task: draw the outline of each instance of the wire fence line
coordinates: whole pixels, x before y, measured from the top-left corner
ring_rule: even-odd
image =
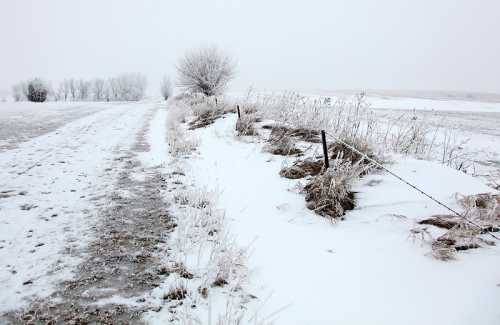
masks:
[[[335,141],[341,143],[349,149],[358,154],[362,156],[360,159],[365,159],[369,161],[378,167],[382,169],[397,179],[415,190],[426,197],[465,221],[465,222],[470,224],[477,228],[482,232],[487,233],[496,240],[500,240],[500,238],[498,237],[490,231],[481,226],[475,222],[469,219],[465,216],[461,214],[449,206],[426,192],[417,186],[411,183],[402,177],[398,175],[394,172],[390,170],[382,164],[370,157],[365,153],[359,150],[353,146],[340,139],[334,135],[328,132],[324,131],[325,133]]]
[[[392,171],[365,153],[346,142],[336,136],[325,130],[320,130],[321,140],[323,148],[323,153],[326,170],[329,166],[329,160],[326,139],[326,134],[334,141],[342,144],[349,149],[361,156],[360,160],[366,159],[403,183],[429,199],[452,213],[469,224],[479,229],[481,233],[487,233],[493,238],[500,241],[500,238],[487,229],[481,226],[460,213],[443,202],[437,199],[423,190]],[[238,120],[240,120],[242,114],[241,113],[239,105],[236,105]],[[438,216],[435,217],[441,221],[446,221]]]

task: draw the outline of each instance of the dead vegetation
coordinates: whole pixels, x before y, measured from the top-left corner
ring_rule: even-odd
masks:
[[[307,159],[305,160],[298,160],[294,162],[292,166],[288,167],[284,167],[280,172],[280,176],[291,179],[298,179],[303,178],[307,176],[315,176],[319,174],[322,170],[324,166],[324,162],[321,160],[317,160]]]
[[[341,159],[349,161],[353,164],[357,163],[363,166],[372,166],[372,160],[379,161],[379,159],[367,145],[359,146],[352,146],[361,152],[365,154],[363,155],[351,149],[343,143],[339,142],[333,142],[328,147],[328,152],[331,159]]]
[[[455,258],[457,252],[488,246],[496,245],[494,241],[487,237],[487,233],[500,232],[500,195],[488,193],[474,195],[458,197],[458,201],[464,211],[462,215],[473,223],[468,222],[463,218],[451,215],[438,215],[427,218],[418,223],[422,225],[431,225],[447,231],[431,242],[432,255],[439,260],[450,260]]]
[[[253,115],[248,115],[246,114],[241,116],[238,120],[236,124],[236,130],[238,135],[241,136],[254,136],[259,134],[255,128],[255,123],[260,120],[257,116]]]
[[[172,301],[179,300],[183,300],[187,297],[188,293],[186,288],[183,285],[179,284],[178,285],[172,286],[169,290],[163,297],[164,300]]]
[[[484,239],[480,237],[481,231],[476,227],[462,222],[449,230],[444,234],[433,241],[431,246],[432,248],[432,255],[436,258],[443,261],[454,259],[457,252],[481,247],[485,244],[490,245],[494,245],[494,242]]]
[[[191,109],[194,119],[189,122],[189,129],[192,130],[199,128],[205,127],[214,123],[218,119],[227,113],[228,107],[226,103],[222,99],[215,97],[207,97],[203,95],[199,94],[194,94],[184,99],[184,103],[187,107]]]
[[[189,123],[189,129],[192,130],[199,128],[202,128],[212,124],[219,118],[224,115],[224,110],[222,109],[207,109],[197,115],[195,115],[195,119],[190,122]]]
[[[348,161],[338,160],[333,160],[331,167],[308,182],[304,189],[306,196],[307,207],[319,215],[333,219],[341,219],[347,210],[351,210],[355,207],[354,194],[351,190],[352,182],[358,178],[365,169],[358,164],[352,164]]]
[[[293,156],[302,154],[302,150],[296,147],[294,142],[288,137],[284,137],[276,141],[272,142],[264,147],[264,150],[270,153],[275,155],[288,156]]]
[[[462,220],[457,217],[452,215],[435,215],[420,221],[418,224],[425,225],[431,225],[440,228],[449,230],[450,229],[457,226],[461,221]]]
[[[284,137],[294,137],[298,139],[306,142],[319,143],[321,142],[320,136],[320,132],[316,130],[304,128],[297,128],[289,127],[282,125],[265,125],[261,128],[271,130],[271,135],[270,133],[269,141],[275,141],[280,139]]]

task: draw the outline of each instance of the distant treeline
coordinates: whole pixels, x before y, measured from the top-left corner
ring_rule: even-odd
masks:
[[[115,77],[106,79],[102,78],[98,78],[90,80],[78,79],[64,79],[55,89],[48,83],[38,78],[32,80],[20,82],[13,86],[12,90],[13,96],[15,101],[23,101],[27,100],[37,102],[42,102],[46,100],[61,101],[137,101],[143,98],[146,90],[147,80],[143,74],[137,73],[126,73]]]

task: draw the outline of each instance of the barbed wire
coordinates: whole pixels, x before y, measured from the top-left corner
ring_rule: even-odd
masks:
[[[361,151],[330,133],[325,131],[325,133],[329,136],[335,141],[341,143],[349,149],[362,156],[360,159],[365,159],[369,161],[378,167],[382,169],[400,181],[404,183],[431,200],[451,212],[455,215],[462,219],[466,222],[478,228],[481,232],[489,234],[492,237],[500,241],[500,239],[490,231],[481,226],[475,222],[469,219],[455,210],[444,203],[435,198],[421,189],[390,170],[374,159],[370,157],[365,153]]]

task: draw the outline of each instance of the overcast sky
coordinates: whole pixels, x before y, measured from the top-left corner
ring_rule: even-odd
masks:
[[[238,75],[231,88],[239,91],[249,86],[271,89],[402,89],[486,91],[500,93],[500,0],[303,0],[176,0],[0,0],[0,89],[7,89],[16,81],[37,76],[54,81],[69,77],[87,78],[112,75],[122,72],[143,72],[148,76],[151,92],[155,91],[163,73],[174,76],[176,62],[185,50],[203,45],[216,45],[230,53],[238,62]]]

